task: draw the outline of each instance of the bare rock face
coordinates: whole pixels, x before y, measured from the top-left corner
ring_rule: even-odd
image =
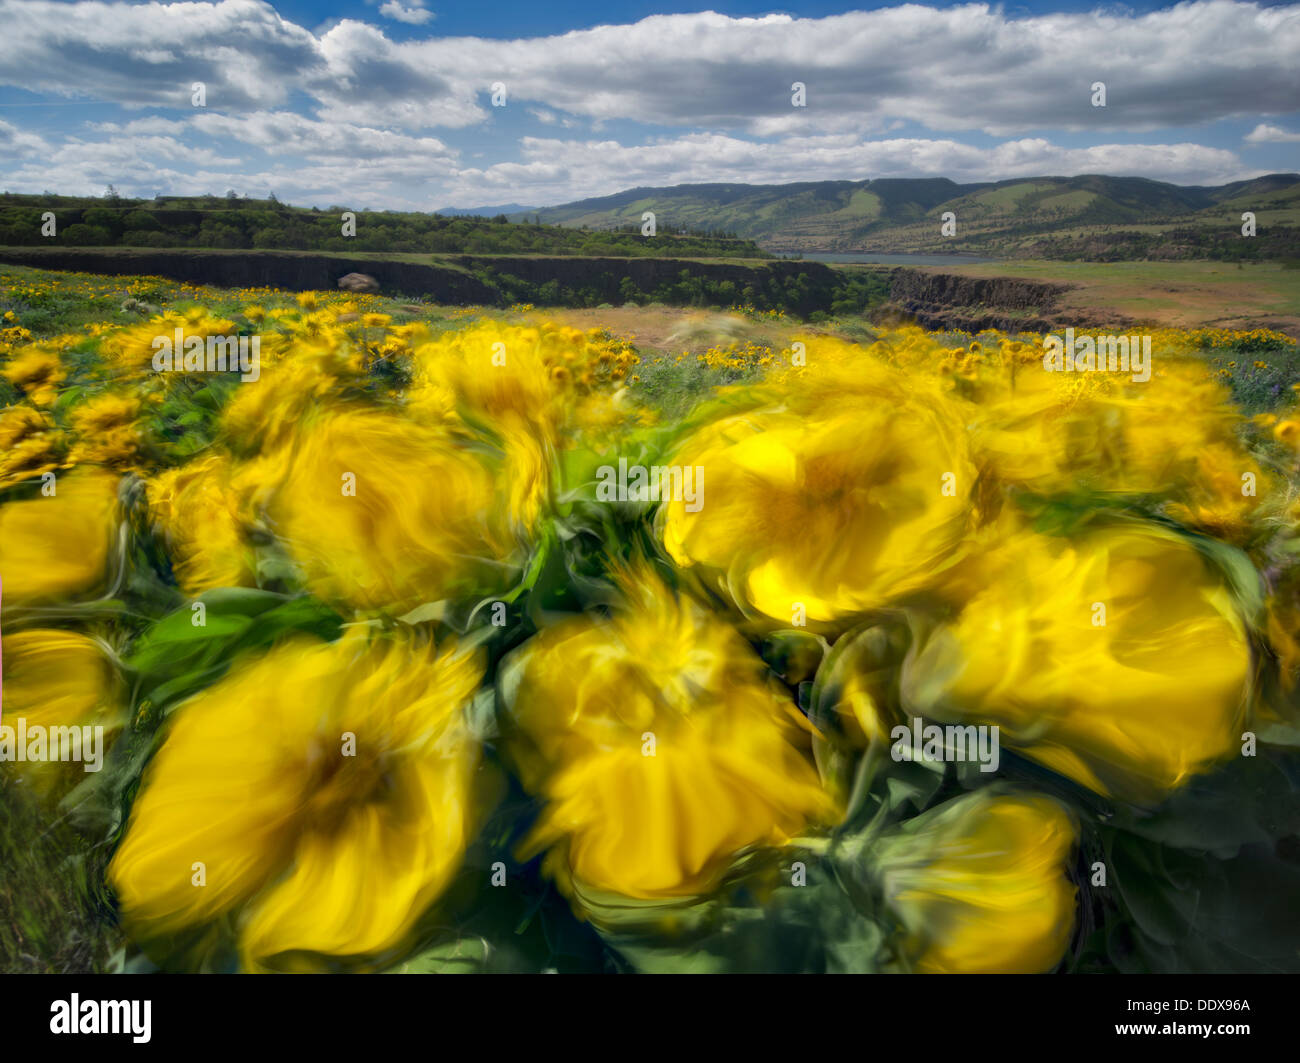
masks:
[[[340,289],[356,293],[377,293],[381,290],[379,283],[370,275],[354,272],[346,275],[339,279],[338,285]]]

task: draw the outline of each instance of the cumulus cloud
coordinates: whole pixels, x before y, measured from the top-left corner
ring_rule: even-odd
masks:
[[[441,126],[455,128],[475,124],[488,116],[476,98],[479,87],[469,80],[455,61],[435,63],[412,62],[376,27],[353,20],[343,20],[322,37],[319,45],[324,68],[314,68],[310,77],[304,80],[304,88],[317,102],[317,114],[324,119],[358,123],[381,124],[417,129]]]
[[[0,157],[16,158],[25,155],[37,157],[42,153],[49,150],[49,143],[39,135],[23,130],[4,120],[0,120]]]
[[[320,121],[291,112],[258,112],[250,115],[230,116],[215,114],[197,115],[189,121],[193,129],[212,137],[227,137],[279,155],[351,160],[358,164],[368,160],[384,160],[390,165],[425,173],[432,165],[438,173],[448,173],[456,155],[444,142],[434,137],[410,135],[392,130],[335,122]]]
[[[434,13],[424,8],[422,0],[414,0],[410,7],[404,6],[396,0],[389,0],[378,8],[381,15],[396,21],[412,25],[421,25],[427,23],[435,17]]]
[[[395,42],[373,37],[363,41],[339,26],[323,36],[332,65],[345,62],[356,48],[401,68],[446,70],[453,90],[483,92],[492,80],[503,80],[514,98],[594,119],[630,119],[653,125],[722,129],[768,135],[799,131],[871,131],[901,117],[947,133],[970,129],[1002,137],[1047,129],[1140,131],[1249,113],[1292,111],[1300,94],[1300,72],[1291,58],[1300,50],[1300,7],[1264,8],[1231,0],[1206,0],[1140,15],[1075,13],[1016,18],[983,4],[939,9],[913,5],[814,19],[777,15],[738,19],[711,12],[650,17],[629,25],[605,26],[532,40],[436,39]],[[1107,108],[1092,107],[1090,85],[1099,79],[1108,85]],[[791,84],[807,85],[807,107],[791,107]]]
[[[49,93],[107,98],[128,105],[187,105],[191,80],[209,82],[209,107],[258,110],[298,90],[313,96],[325,115],[357,120],[356,107],[369,108],[369,120],[414,127],[467,125],[487,117],[478,100],[495,80],[505,81],[513,99],[587,118],[776,135],[802,131],[872,131],[902,117],[942,132],[974,130],[1001,137],[1043,131],[1149,130],[1250,113],[1291,113],[1300,97],[1300,7],[1203,0],[1143,14],[1080,12],[1018,17],[984,4],[938,9],[915,4],[821,18],[734,18],[713,12],[660,16],[533,39],[435,38],[392,41],[378,28],[347,18],[317,37],[259,0],[177,4],[0,0],[8,40],[2,83]],[[433,12],[389,0],[380,12],[411,24]],[[1099,79],[1109,86],[1106,108],[1091,107],[1089,86]],[[790,85],[807,84],[807,108],[792,108]]]
[[[274,190],[279,197],[307,203],[338,202],[425,210],[445,201],[509,201],[548,204],[614,193],[631,187],[724,182],[759,184],[907,176],[946,176],[963,183],[1030,176],[1102,173],[1189,183],[1218,183],[1258,176],[1262,171],[1244,167],[1232,152],[1190,143],[1132,143],[1066,147],[1044,138],[1019,138],[984,148],[949,138],[896,138],[865,140],[851,134],[825,134],[759,142],[722,134],[695,133],[627,146],[616,140],[525,137],[519,141],[519,160],[475,167],[438,138],[315,120],[289,112],[260,112],[243,116],[196,115],[183,124],[191,136],[171,135],[147,118],[112,129],[112,136],[98,142],[79,137],[56,145],[0,121],[0,149],[13,160],[4,177],[8,188],[91,193],[113,182],[123,194],[190,193],[233,186],[251,192]],[[253,156],[232,153],[230,145],[247,145]]]
[[[373,204],[399,206],[458,201],[558,202],[644,185],[707,181],[779,182],[836,178],[942,175],[965,181],[1098,172],[1204,184],[1255,175],[1229,150],[1189,142],[1188,130],[1228,119],[1294,117],[1300,97],[1300,5],[1269,6],[1232,0],[1199,0],[1141,14],[1123,10],[1018,16],[982,3],[941,9],[912,4],[814,19],[782,14],[740,19],[712,12],[662,16],[527,39],[443,38],[404,28],[398,41],[367,21],[346,18],[315,33],[283,17],[265,0],[172,3],[0,0],[6,38],[0,85],[67,100],[110,101],[125,113],[56,133],[14,117],[0,128],[0,177],[12,187],[48,187],[57,180],[194,191],[208,184],[255,190],[255,180],[310,201],[349,195],[364,181]],[[510,102],[559,137],[513,139],[512,113],[488,105],[492,84],[507,86]],[[368,0],[378,15],[416,28],[434,18],[423,0]],[[1245,144],[1290,144],[1300,139],[1279,125],[1258,124]],[[206,84],[207,107],[190,106],[194,81]],[[1107,107],[1090,105],[1095,80],[1107,85]],[[792,107],[793,83],[805,84],[807,107]]]
[[[1300,143],[1300,133],[1290,132],[1273,125],[1261,123],[1244,138],[1248,143]]]
[[[2,180],[11,191],[41,191],[47,189],[64,194],[98,195],[109,182],[115,184],[124,195],[148,195],[182,185],[190,191],[202,190],[214,174],[235,174],[243,160],[210,148],[194,146],[176,137],[121,133],[105,139],[66,138],[57,142],[27,134],[16,134],[8,123],[0,122],[0,155],[6,159]]]
[[[292,89],[323,66],[320,43],[311,32],[280,17],[270,5],[259,0],[222,0],[218,3],[130,4],[86,0],[72,4],[40,0],[0,0],[0,22],[5,32],[4,57],[0,65],[0,84],[56,96],[114,102],[128,107],[159,106],[189,109],[193,82],[205,82],[208,106],[230,109],[254,108],[281,103]]]

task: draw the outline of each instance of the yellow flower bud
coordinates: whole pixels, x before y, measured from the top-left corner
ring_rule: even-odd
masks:
[[[902,968],[925,973],[1045,973],[1063,958],[1074,926],[1076,889],[1064,874],[1076,839],[1076,825],[1065,807],[1045,796],[1003,795],[989,789],[959,797],[910,820],[875,843],[871,856],[885,902],[904,926],[898,959]]]

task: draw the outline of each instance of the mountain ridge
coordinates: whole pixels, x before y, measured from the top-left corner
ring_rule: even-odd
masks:
[[[659,232],[684,229],[730,233],[781,253],[907,252],[938,253],[965,251],[1028,257],[1069,257],[1071,237],[1082,250],[1110,249],[1118,258],[1143,249],[1163,257],[1284,257],[1295,254],[1300,226],[1300,173],[1275,173],[1216,186],[1185,186],[1146,178],[1103,175],[1048,176],[964,183],[945,178],[886,178],[760,185],[726,182],[635,187],[617,193],[506,215],[513,220],[540,218],[540,222],[593,230],[640,227],[644,211],[654,211]],[[1254,244],[1232,247],[1231,241],[1241,239],[1242,212],[1256,212],[1258,233]],[[949,210],[955,215],[956,235],[943,235],[940,221]],[[1175,234],[1167,247],[1153,236]]]

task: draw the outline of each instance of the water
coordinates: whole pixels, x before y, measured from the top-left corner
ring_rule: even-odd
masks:
[[[922,266],[951,266],[997,262],[998,259],[962,254],[889,254],[865,252],[850,252],[848,253],[803,253],[802,260],[829,263],[859,263]]]

